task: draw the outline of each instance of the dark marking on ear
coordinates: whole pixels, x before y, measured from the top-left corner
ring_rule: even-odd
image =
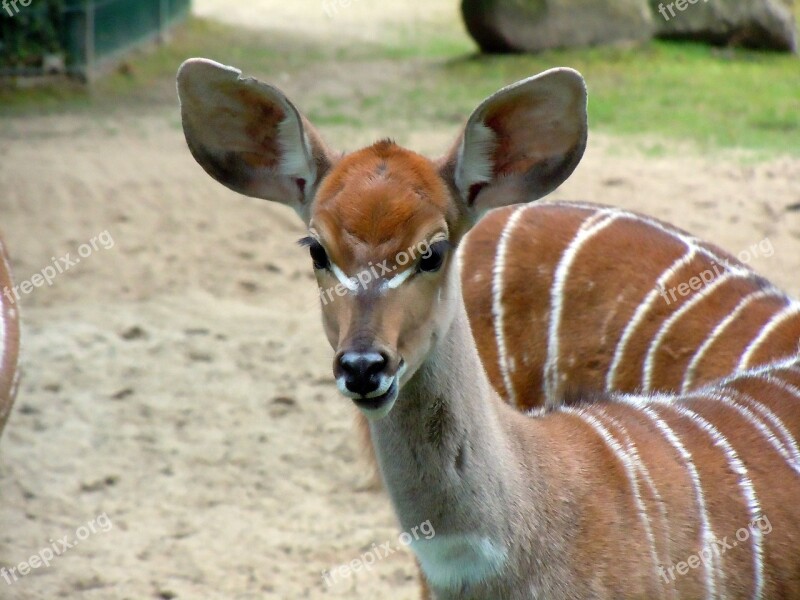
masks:
[[[557,188],[572,174],[579,164],[584,152],[584,145],[572,148],[566,153],[552,156],[540,161],[527,171],[524,176],[527,188],[537,197],[542,197],[549,194]]]
[[[305,191],[307,183],[305,179],[301,178],[297,178],[296,181],[297,186],[300,192],[300,197],[303,198],[305,197]]]
[[[230,189],[238,192],[249,184],[250,178],[242,167],[241,157],[234,152],[225,152],[220,155],[215,154],[198,145],[191,144],[187,138],[190,151],[197,161],[209,175]]]
[[[470,186],[468,194],[467,203],[468,207],[473,207],[477,198],[480,193],[488,184],[487,182],[479,182],[481,183],[476,183]]]

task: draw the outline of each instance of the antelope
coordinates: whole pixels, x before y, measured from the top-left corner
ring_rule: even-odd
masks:
[[[522,410],[551,405],[583,390],[666,392],[686,392],[735,372],[797,355],[800,336],[800,304],[731,255],[680,230],[646,216],[613,207],[568,202],[509,206],[495,210],[467,235],[459,250],[465,303],[481,359],[494,386],[503,397]]]
[[[189,59],[178,71],[178,87],[185,138],[192,155],[213,178],[237,192],[290,205],[308,226],[302,245],[308,248],[320,291],[336,290],[322,305],[323,326],[334,353],[333,372],[339,389],[364,415],[383,482],[401,526],[408,529],[430,520],[437,534],[410,545],[427,581],[426,596],[438,599],[623,598],[788,598],[800,595],[800,517],[797,501],[800,490],[800,368],[795,357],[767,368],[744,370],[719,383],[673,395],[600,393],[570,407],[558,402],[524,414],[501,398],[485,373],[470,326],[454,255],[467,232],[491,209],[544,196],[563,182],[577,166],[586,145],[586,89],[581,75],[570,69],[554,69],[504,88],[478,106],[449,154],[435,162],[386,140],[346,155],[333,154],[313,127],[280,90],[207,59]],[[357,274],[372,272],[375,278],[363,286]]]
[[[0,435],[3,430],[11,410],[16,393],[18,378],[19,328],[18,311],[14,303],[14,296],[9,292],[12,288],[11,271],[3,242],[0,238]]]

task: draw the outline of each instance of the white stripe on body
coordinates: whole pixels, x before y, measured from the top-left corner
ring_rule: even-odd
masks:
[[[707,351],[712,347],[715,342],[740,315],[750,306],[755,302],[763,298],[774,297],[778,298],[786,296],[777,289],[770,289],[754,292],[744,297],[731,313],[718,324],[704,341],[695,353],[690,362],[685,374],[681,391],[686,392],[690,388],[694,381],[697,368]]]
[[[800,388],[771,374],[767,373],[764,373],[754,376],[754,378],[770,383],[792,395],[797,399],[800,400]]]
[[[664,563],[672,563],[669,519],[665,502],[659,493],[656,485],[647,467],[641,457],[635,444],[623,424],[616,418],[608,414],[599,405],[590,408],[592,414],[599,422],[603,423],[608,430],[614,429],[622,442],[635,471],[642,479],[648,488],[658,510],[664,539],[664,545],[663,562],[658,559],[658,550],[654,535],[648,521],[646,534],[651,544],[651,557],[654,561],[657,578],[660,584],[661,576],[658,567]],[[638,482],[634,493],[640,498]],[[643,503],[640,512],[646,515]],[[676,596],[673,588],[671,596]]]
[[[505,340],[504,323],[505,315],[502,299],[504,284],[503,280],[509,241],[512,234],[523,213],[530,205],[522,205],[514,210],[502,230],[497,248],[493,267],[492,288],[492,313],[498,357],[498,364],[508,396],[508,400],[513,407],[517,404],[515,394],[510,376],[508,360],[508,352]]]
[[[671,427],[647,404],[652,399],[645,397],[639,397],[627,395],[616,396],[615,401],[632,406],[649,418],[660,432],[681,457],[691,480],[698,512],[702,548],[712,548],[716,538],[711,527],[709,516],[700,476],[692,456]],[[717,581],[721,575],[719,571],[719,557],[712,552],[712,557],[710,563],[705,565],[705,577],[706,599],[711,600],[717,597]]]
[[[777,416],[765,406],[752,399],[748,402],[742,397],[746,395],[734,390],[724,390],[719,392],[713,392],[693,393],[680,399],[698,399],[719,403],[736,412],[751,425],[759,431],[768,442],[784,459],[793,470],[800,476],[800,455],[796,443],[791,435]],[[782,441],[762,418],[767,420],[781,432]],[[794,448],[786,445],[785,431],[791,444],[794,444]],[[754,411],[761,413],[760,418]],[[749,403],[752,409],[747,406]]]
[[[697,249],[693,246],[687,246],[687,252],[671,264],[659,277],[654,288],[649,292],[635,310],[633,316],[626,326],[615,350],[611,365],[606,377],[606,390],[612,392],[615,388],[615,383],[617,372],[624,356],[628,345],[634,334],[660,295],[659,289],[663,289],[665,283],[678,272],[692,261],[697,256]]]
[[[743,370],[749,368],[753,357],[756,352],[771,334],[784,322],[791,317],[800,313],[800,303],[796,302],[791,302],[782,310],[774,315],[770,320],[762,329],[758,336],[748,345],[741,357],[737,370]]]
[[[738,371],[717,380],[711,384],[697,390],[700,391],[707,388],[714,389],[721,387],[726,387],[736,382],[750,378],[757,378],[764,375],[770,375],[774,372],[795,367],[800,360],[798,356],[779,358],[771,362],[756,366],[742,371]]]
[[[623,467],[627,478],[630,484],[634,500],[650,550],[650,556],[657,579],[659,562],[656,551],[655,541],[646,507],[642,499],[638,479],[636,474],[637,468],[630,455],[604,425],[592,414],[585,410],[566,407],[560,411],[565,414],[570,414],[580,419],[590,427],[596,433],[619,460]],[[594,412],[599,412],[597,408]]]
[[[668,318],[664,322],[651,342],[646,357],[643,368],[643,388],[645,392],[651,392],[653,372],[656,354],[666,336],[674,325],[696,305],[711,294],[722,285],[736,276],[730,273],[724,273],[712,282],[699,291]]]
[[[737,475],[740,489],[743,495],[750,519],[749,523],[755,523],[764,517],[752,482],[747,469],[736,451],[724,435],[712,423],[696,412],[683,405],[675,403],[674,398],[667,396],[656,396],[652,400],[667,409],[690,420],[702,430],[709,435],[714,445],[721,449],[726,458],[731,469]],[[763,534],[759,528],[751,528],[753,553],[754,585],[753,598],[762,598],[764,583]]]
[[[555,272],[553,286],[551,290],[551,312],[548,332],[546,361],[544,368],[544,380],[543,384],[546,405],[560,404],[556,396],[560,381],[559,364],[560,341],[559,337],[563,308],[563,291],[575,258],[586,243],[617,220],[616,211],[600,211],[586,219],[581,225],[578,232],[562,255]]]

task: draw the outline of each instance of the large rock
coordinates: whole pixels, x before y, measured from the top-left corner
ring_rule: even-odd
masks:
[[[797,48],[797,33],[792,0],[648,0],[654,13],[658,36],[665,38],[698,40],[721,45],[732,45],[795,52]]]
[[[578,47],[621,42],[641,41],[652,37],[654,30],[654,20],[645,0],[462,0],[462,12],[468,30],[484,52],[535,52],[555,48]]]

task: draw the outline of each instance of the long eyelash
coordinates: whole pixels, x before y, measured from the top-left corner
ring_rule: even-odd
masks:
[[[313,245],[318,243],[314,237],[310,236],[306,236],[298,240],[297,243],[300,247],[309,247]]]

